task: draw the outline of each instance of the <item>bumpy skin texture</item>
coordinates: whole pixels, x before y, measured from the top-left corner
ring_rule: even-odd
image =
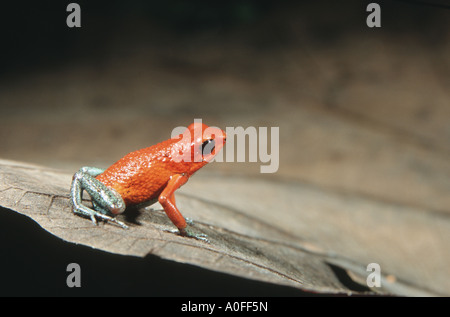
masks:
[[[159,201],[170,219],[177,227],[182,235],[198,237],[189,231],[185,220],[176,206],[174,192],[186,182],[192,174],[205,165],[221,150],[224,145],[226,138],[225,132],[216,128],[212,128],[200,123],[193,123],[179,136],[149,147],[128,154],[102,172],[100,169],[89,167],[82,168],[74,176],[71,190],[73,209],[75,213],[90,216],[93,222],[96,223],[95,217],[113,221],[125,228],[128,227],[110,216],[124,211],[126,206]],[[93,199],[94,210],[82,205],[81,196],[83,190],[87,191]]]
[[[183,139],[170,139],[147,148],[132,152],[128,154],[112,165],[96,178],[108,187],[117,191],[125,202],[127,206],[141,203],[156,200],[167,185],[171,176],[178,174],[182,174],[189,177],[199,169],[208,163],[208,159],[200,162],[194,162],[194,154],[199,151],[196,147],[201,146],[204,140],[198,141],[194,139],[193,124],[187,129],[191,134],[190,143],[183,142]],[[177,161],[173,159],[183,153],[187,147],[191,147],[191,162]],[[202,131],[209,127],[202,124]],[[222,135],[226,134],[221,130]]]
[[[174,162],[171,154],[175,149],[177,140],[170,139],[155,145],[128,154],[107,169],[96,178],[107,186],[116,190],[120,195],[127,206],[149,201],[153,201],[157,199],[167,184],[172,175],[186,173],[190,176],[193,172],[188,164],[184,162]]]

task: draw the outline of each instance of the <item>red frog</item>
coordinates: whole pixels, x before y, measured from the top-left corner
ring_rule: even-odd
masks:
[[[124,228],[129,228],[124,224],[113,217],[125,211],[126,207],[131,205],[146,204],[151,205],[157,201],[161,204],[169,218],[178,229],[181,235],[206,240],[205,235],[193,233],[188,227],[185,219],[176,206],[174,192],[188,181],[189,177],[212,160],[217,153],[222,149],[226,140],[225,132],[217,128],[213,128],[199,122],[194,122],[180,135],[152,146],[128,154],[105,170],[93,167],[82,167],[78,172],[74,174],[71,189],[71,199],[74,213],[90,217],[93,223],[97,223],[96,218],[114,222]],[[92,209],[82,204],[82,193],[84,189],[92,198]]]

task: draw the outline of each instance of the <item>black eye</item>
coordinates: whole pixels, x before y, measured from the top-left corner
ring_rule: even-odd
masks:
[[[209,154],[214,150],[215,146],[215,140],[213,139],[208,139],[202,143],[202,154],[205,155]]]

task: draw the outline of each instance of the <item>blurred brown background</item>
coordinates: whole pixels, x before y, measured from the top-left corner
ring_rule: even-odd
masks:
[[[401,256],[392,258],[396,274],[403,271],[411,282],[417,274],[418,284],[439,294],[448,294],[448,251],[428,243],[447,236],[446,228],[450,210],[450,7],[443,1],[434,0],[434,5],[411,1],[376,1],[381,7],[381,28],[369,28],[366,24],[368,1],[264,1],[238,0],[216,3],[209,1],[76,1],[81,7],[81,29],[71,29],[66,26],[67,1],[39,1],[2,4],[0,66],[0,158],[35,163],[64,170],[71,174],[84,165],[106,167],[127,153],[169,138],[173,128],[190,124],[194,118],[201,118],[205,124],[222,127],[280,127],[279,170],[273,174],[260,174],[261,163],[216,163],[204,168],[201,174],[242,175],[260,180],[262,184],[281,184],[271,180],[309,185],[320,190],[368,199],[367,208],[341,228],[349,228],[346,239],[331,238],[344,248],[367,227],[351,230],[361,217],[370,225],[373,210],[384,205],[396,209],[394,213],[387,212],[383,219],[389,234],[380,246],[375,238],[371,251],[355,244],[363,253],[390,247],[386,242],[395,237],[397,244],[407,246],[412,236],[416,246],[407,250],[432,250],[416,255],[407,253],[416,265],[409,271]],[[408,226],[406,211],[412,211],[411,219],[422,224],[420,233],[427,233],[431,237],[415,235],[414,226],[404,236],[396,235],[396,226]],[[351,199],[330,222],[346,221],[344,211],[353,204]],[[279,198],[265,196],[259,203],[270,201],[273,207]],[[307,217],[308,199],[302,199],[307,205],[297,209]],[[421,222],[418,213],[437,226],[426,227],[428,222]],[[394,246],[386,256],[398,253]],[[434,254],[425,261],[420,256]],[[319,228],[317,222],[310,232]],[[219,192],[227,199],[227,192]]]
[[[254,175],[266,179],[289,179],[312,183],[332,189],[446,213],[450,212],[450,40],[450,10],[442,6],[429,6],[403,1],[380,1],[382,28],[366,27],[366,6],[370,1],[299,1],[241,1],[218,3],[206,1],[132,1],[80,1],[82,28],[70,29],[65,25],[67,3],[45,1],[5,5],[2,9],[1,29],[2,37],[0,87],[0,158],[32,162],[73,172],[81,165],[107,166],[128,152],[168,138],[174,126],[186,126],[196,118],[202,118],[204,123],[221,127],[280,127],[280,167],[276,174],[259,174],[260,163],[218,163],[208,167],[209,171]]]

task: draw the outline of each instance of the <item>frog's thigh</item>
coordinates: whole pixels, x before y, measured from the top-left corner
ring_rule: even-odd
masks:
[[[78,193],[72,193],[79,199],[78,203],[81,204],[81,191],[84,190],[89,194],[93,201],[94,209],[104,214],[117,214],[121,213],[125,210],[126,206],[121,196],[113,189],[109,188],[93,176],[100,174],[101,169],[89,168],[90,170],[86,170],[89,169],[83,166],[74,176],[75,187],[79,186]]]

